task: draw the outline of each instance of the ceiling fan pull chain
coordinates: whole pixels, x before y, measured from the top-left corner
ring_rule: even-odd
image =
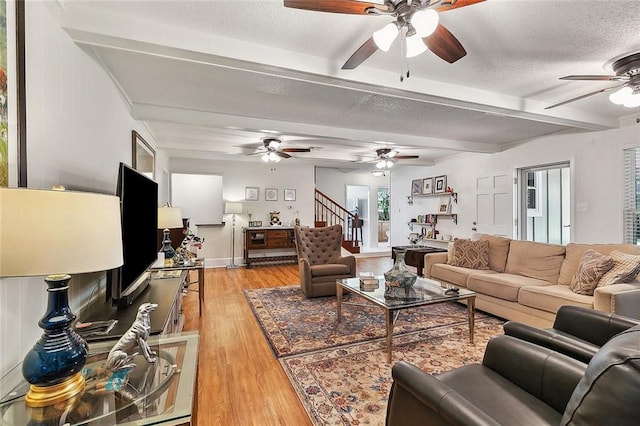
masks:
[[[401,54],[400,63],[400,82],[403,83],[404,79],[409,77],[408,62],[406,56],[406,32],[403,27],[401,30],[400,56]],[[406,68],[406,74],[404,73]]]

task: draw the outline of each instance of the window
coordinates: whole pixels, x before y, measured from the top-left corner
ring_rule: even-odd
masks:
[[[570,163],[560,163],[558,164],[542,165],[518,170],[519,187],[518,232],[519,238],[525,240],[558,244],[567,244],[570,240]]]
[[[623,209],[624,243],[640,245],[640,147],[624,149],[624,194]]]

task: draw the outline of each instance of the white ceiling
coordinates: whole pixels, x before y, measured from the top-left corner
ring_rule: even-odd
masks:
[[[543,108],[569,98],[614,85],[606,82],[557,80],[568,74],[611,74],[610,60],[640,50],[640,1],[491,0],[440,14],[440,20],[466,48],[467,56],[450,65],[429,51],[408,61],[411,77],[400,83],[400,48],[397,40],[388,53],[378,51],[354,71],[341,71],[342,64],[376,30],[392,20],[388,17],[322,13],[285,8],[280,0],[120,1],[68,0],[63,3],[62,25],[74,40],[94,56],[115,81],[130,104],[133,117],[145,122],[161,147],[173,157],[228,159],[260,161],[253,153],[262,136],[281,135],[287,147],[313,147],[311,153],[296,153],[291,161],[307,161],[327,165],[357,166],[373,157],[375,148],[395,146],[401,154],[420,155],[419,160],[404,160],[404,164],[430,164],[436,159],[460,152],[496,152],[535,137],[558,132],[601,130],[618,126],[620,118],[638,111],[611,104],[604,93],[549,110]]]

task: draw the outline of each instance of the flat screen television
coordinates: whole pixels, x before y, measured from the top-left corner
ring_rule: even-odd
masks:
[[[111,298],[114,305],[121,307],[129,306],[148,284],[149,280],[149,274],[147,270],[157,259],[157,219],[158,197],[158,184],[154,181],[123,163],[120,163],[116,191],[116,195],[120,197],[122,230],[123,258],[124,262],[122,266],[111,271],[107,275],[107,297]]]

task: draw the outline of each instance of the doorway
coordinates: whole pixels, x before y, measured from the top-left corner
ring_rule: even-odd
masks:
[[[346,185],[346,207],[349,212],[353,214],[357,214],[362,226],[362,245],[369,247],[371,239],[369,235],[370,225],[369,215],[370,191],[369,186],[359,185]],[[347,226],[351,226],[350,222]]]
[[[390,211],[389,207],[390,199],[389,187],[377,187],[377,222],[378,226],[377,239],[378,247],[388,247],[390,243]]]
[[[555,164],[519,169],[518,174],[518,188],[519,196],[517,224],[519,239],[524,240],[564,245],[570,242],[570,220],[571,214],[570,205],[570,163]]]

